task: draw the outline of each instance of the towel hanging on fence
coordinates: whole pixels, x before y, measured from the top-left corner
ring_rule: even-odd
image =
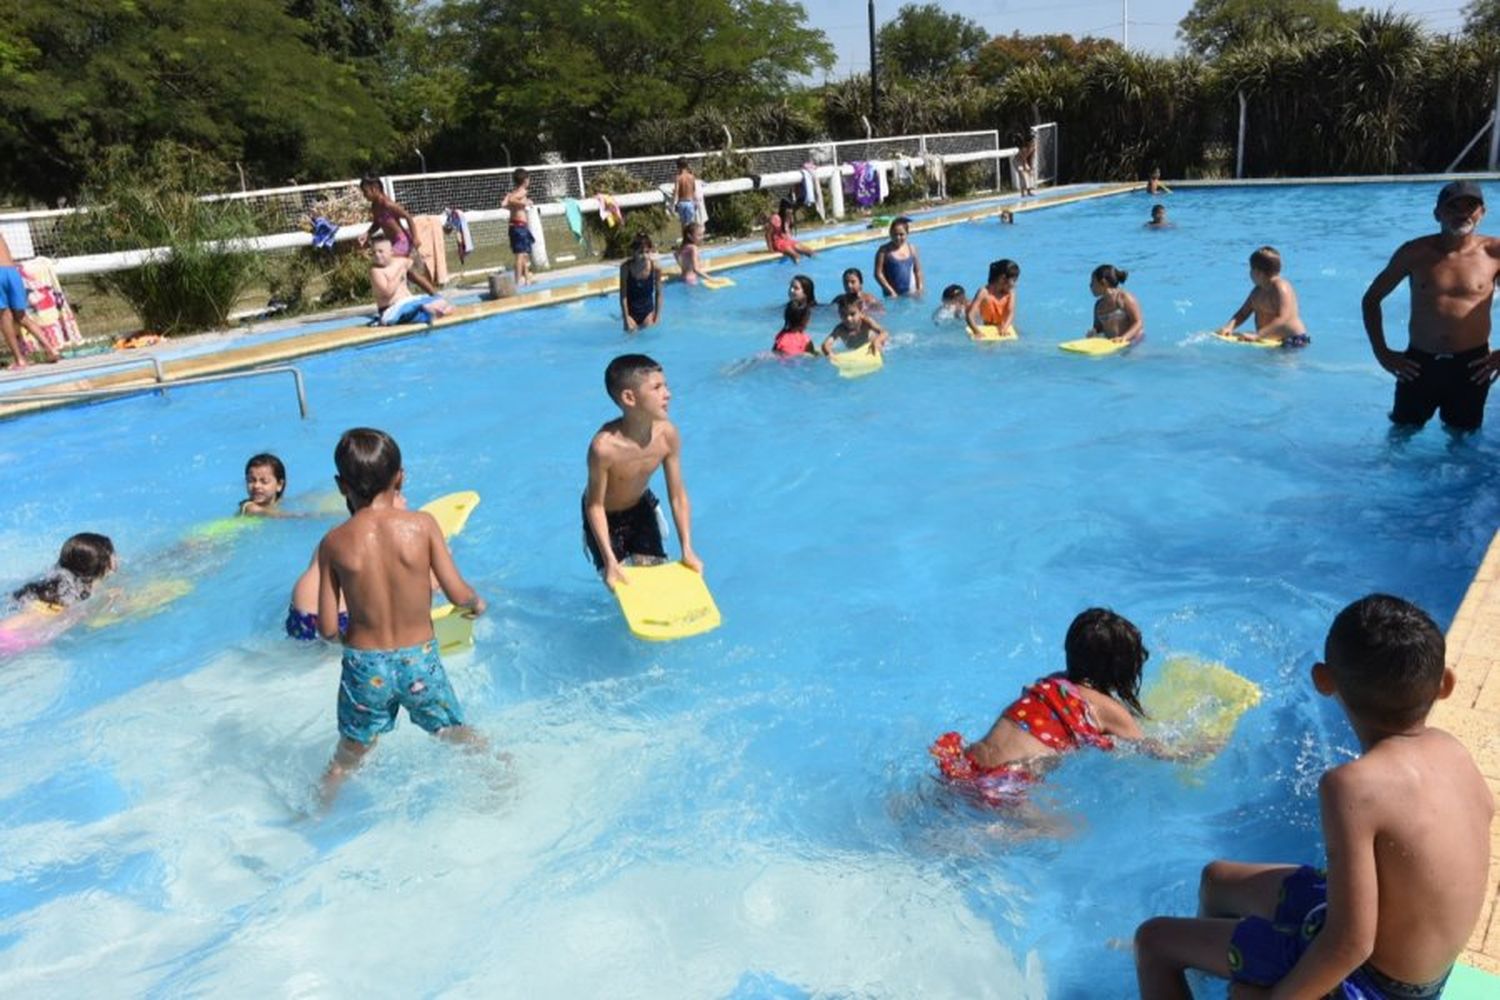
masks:
[[[709,220],[706,202],[706,191],[705,182],[701,179],[695,179],[694,198],[696,221],[700,224],[706,225]]]
[[[945,166],[942,156],[936,154],[928,153],[923,156],[923,164],[927,179],[929,191],[934,183],[937,188],[937,197],[943,199],[947,197],[946,187]]]
[[[801,168],[802,180],[802,196],[803,204],[814,206],[820,219],[826,220],[827,216],[823,197],[821,184],[818,179],[815,164],[810,161],[803,164]]]
[[[568,227],[576,239],[581,242],[586,241],[581,208],[578,199],[564,198],[562,202],[565,217]]]
[[[323,216],[318,216],[313,220],[312,239],[312,245],[314,249],[333,249],[339,227]]]
[[[414,234],[420,244],[419,255],[432,281],[439,286],[445,284],[448,278],[445,241],[441,216],[429,215],[417,215],[413,220]]]
[[[455,236],[457,251],[461,265],[465,263],[467,255],[474,252],[476,245],[473,238],[471,229],[465,214],[461,209],[450,207],[446,210],[445,229],[452,231]]]
[[[532,262],[538,267],[545,268],[549,266],[549,256],[539,208],[535,203],[527,206],[527,227],[533,239],[533,243],[530,254]]]
[[[882,174],[869,161],[854,161],[850,164],[852,171],[845,188],[860,207],[868,208],[881,200]]]
[[[608,227],[612,228],[623,223],[623,214],[615,199],[612,195],[600,193],[595,196],[598,206],[599,217]]]

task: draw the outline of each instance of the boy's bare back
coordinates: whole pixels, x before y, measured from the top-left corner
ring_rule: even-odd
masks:
[[[680,450],[678,431],[669,420],[653,420],[648,441],[638,441],[625,432],[624,419],[608,421],[596,433],[589,446],[588,463],[590,476],[589,497],[595,496],[596,483],[602,481],[603,505],[606,511],[626,510],[637,504],[657,469],[673,454]]]
[[[1489,828],[1494,809],[1490,790],[1465,748],[1447,732],[1429,728],[1418,734],[1383,738],[1360,757],[1325,774],[1319,786],[1330,870],[1330,886],[1342,885],[1346,899],[1336,899],[1330,891],[1329,919],[1374,920],[1374,949],[1368,961],[1388,976],[1414,983],[1429,982],[1445,974],[1462,950],[1478,918],[1489,887]]]
[[[1249,300],[1253,310],[1256,330],[1260,331],[1280,319],[1290,329],[1278,331],[1282,333],[1306,333],[1300,317],[1297,297],[1289,281],[1278,275],[1270,279],[1266,287],[1257,287],[1252,290]]]
[[[394,649],[417,645],[432,638],[430,577],[434,574],[448,597],[459,605],[473,600],[473,593],[459,575],[435,519],[428,513],[372,506],[360,509],[347,521],[327,533],[320,546],[318,557],[320,569],[319,620],[335,630],[325,638],[336,639],[339,594],[347,605],[349,624],[344,644],[357,649]]]

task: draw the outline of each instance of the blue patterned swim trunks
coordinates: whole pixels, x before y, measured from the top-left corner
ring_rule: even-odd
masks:
[[[463,724],[461,708],[448,680],[439,656],[436,638],[420,645],[390,650],[344,649],[337,706],[338,728],[342,736],[366,745],[395,728],[397,707],[405,707],[411,720],[429,733]]]

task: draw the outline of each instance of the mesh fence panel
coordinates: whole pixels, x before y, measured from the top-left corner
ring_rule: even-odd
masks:
[[[1032,127],[1036,141],[1036,154],[1035,161],[1037,186],[1056,183],[1058,171],[1058,130],[1055,122]]]

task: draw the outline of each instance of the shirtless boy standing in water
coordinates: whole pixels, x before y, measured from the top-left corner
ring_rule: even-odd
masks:
[[[660,365],[646,355],[630,354],[617,357],[608,366],[605,375],[606,390],[622,411],[622,416],[603,425],[592,439],[587,456],[588,480],[582,503],[584,539],[589,554],[608,587],[629,583],[621,563],[647,564],[666,561],[657,499],[649,488],[649,480],[659,466],[663,469],[670,503],[682,549],[681,563],[700,573],[703,565],[691,546],[691,508],[681,475],[681,441],[677,430],[666,416],[671,396]]]
[[[1481,426],[1488,390],[1500,371],[1500,352],[1490,352],[1491,307],[1495,282],[1500,273],[1500,241],[1474,233],[1485,212],[1481,186],[1471,181],[1453,181],[1441,188],[1434,214],[1441,227],[1438,234],[1418,238],[1403,244],[1365,292],[1362,305],[1364,324],[1377,361],[1398,379],[1390,419],[1397,425],[1419,428],[1437,411],[1445,425],[1454,430],[1476,430]],[[1400,353],[1387,346],[1383,329],[1382,302],[1405,278],[1410,280],[1409,348]]]

